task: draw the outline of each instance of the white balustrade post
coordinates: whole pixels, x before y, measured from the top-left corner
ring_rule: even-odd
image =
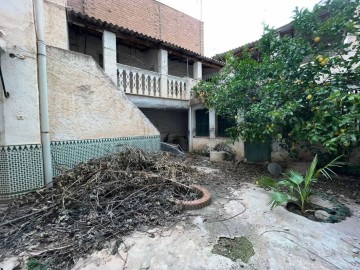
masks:
[[[116,35],[113,33],[108,31],[104,31],[103,34],[103,68],[105,72],[112,80],[116,85],[118,84],[117,79],[117,72],[116,45]]]
[[[189,87],[189,99],[191,96],[191,92],[193,87],[197,85],[202,78],[202,63],[198,61],[195,61],[193,65],[193,79],[191,83],[191,87]]]
[[[209,131],[210,139],[214,139],[216,136],[216,132],[215,134],[216,128],[216,122],[215,109],[211,108],[209,110]]]
[[[188,78],[186,84],[186,89],[184,98],[187,100],[190,100],[191,96],[191,90],[195,84],[194,85],[194,80],[190,78]]]
[[[167,51],[163,49],[159,49],[158,54],[158,71],[161,75],[160,76],[160,96],[163,97],[167,97],[167,90],[168,92],[167,85],[168,65],[168,53]]]
[[[202,63],[198,61],[196,61],[193,65],[193,76],[196,81],[196,85],[200,79],[201,81],[202,75]]]

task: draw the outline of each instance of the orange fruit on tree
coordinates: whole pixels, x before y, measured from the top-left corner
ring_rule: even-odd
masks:
[[[321,62],[325,59],[321,56],[323,55],[318,55],[316,59],[320,62]]]
[[[318,36],[314,38],[314,42],[317,43],[321,41],[321,38]]]

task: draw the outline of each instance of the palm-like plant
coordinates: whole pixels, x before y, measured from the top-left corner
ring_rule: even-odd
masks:
[[[292,202],[299,206],[300,209],[303,215],[308,208],[308,206],[310,197],[313,193],[312,185],[316,182],[321,172],[327,179],[331,179],[331,174],[336,175],[334,171],[330,168],[336,167],[340,167],[344,164],[338,160],[343,156],[337,157],[325,166],[316,170],[318,159],[316,154],[313,160],[308,171],[306,172],[305,176],[293,170],[289,170],[287,174],[284,174],[285,178],[278,181],[270,177],[264,177],[259,180],[259,185],[270,188],[274,190],[269,203],[272,209],[280,205],[285,203]]]

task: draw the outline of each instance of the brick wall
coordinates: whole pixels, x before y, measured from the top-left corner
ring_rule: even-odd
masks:
[[[172,8],[153,0],[109,0],[105,1],[99,0],[68,0],[68,6],[72,8],[76,11],[83,12],[92,17],[130,29],[177,45],[198,53],[203,55],[203,23],[200,21]]]
[[[84,5],[84,0],[67,0],[67,5],[74,9],[75,11],[80,12],[84,12],[84,8],[83,3]]]

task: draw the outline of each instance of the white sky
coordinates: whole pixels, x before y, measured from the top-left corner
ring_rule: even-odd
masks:
[[[292,12],[296,6],[302,8],[306,7],[310,9],[321,0],[157,0],[160,2],[179,10],[204,22],[204,35],[205,55],[210,57],[218,53],[221,53],[259,39],[263,31],[263,22],[274,27],[279,27],[288,23],[291,21]],[[201,10],[201,1],[202,3],[202,13]]]

